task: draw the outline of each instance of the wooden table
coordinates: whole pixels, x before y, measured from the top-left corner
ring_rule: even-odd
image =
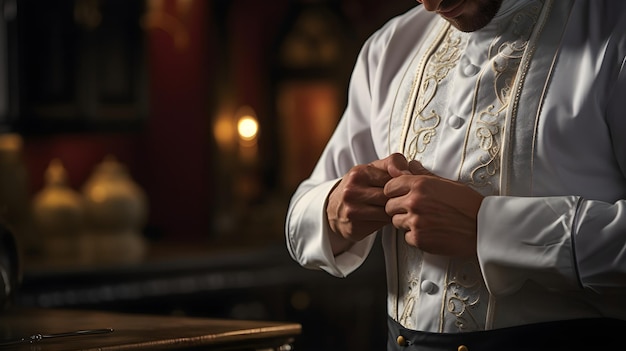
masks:
[[[113,350],[291,350],[290,346],[294,339],[301,331],[301,325],[296,323],[230,320],[168,316],[126,314],[95,311],[44,309],[15,309],[0,312],[0,342],[25,338],[38,334],[66,333],[81,330],[103,330],[100,334],[66,336],[44,339],[33,342],[23,342],[11,345],[0,345],[0,350],[41,351],[98,350],[102,351]]]

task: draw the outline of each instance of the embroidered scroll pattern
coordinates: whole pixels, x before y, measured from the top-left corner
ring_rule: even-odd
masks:
[[[494,103],[485,107],[477,113],[476,121],[472,125],[473,133],[475,144],[467,147],[465,153],[476,153],[478,165],[468,172],[461,172],[459,179],[477,189],[482,188],[482,193],[486,195],[497,194],[499,189],[495,183],[499,176],[502,130],[506,111],[509,105],[511,90],[522,58],[528,44],[528,39],[539,15],[541,4],[537,2],[516,15],[511,22],[513,40],[500,42],[495,41],[490,51],[491,71],[493,75],[493,85]],[[475,107],[477,103],[479,89],[475,90]]]
[[[408,290],[405,296],[402,312],[399,319],[399,323],[406,327],[411,329],[415,328],[412,317],[416,301],[419,295],[419,287],[420,289],[419,278],[414,277],[409,280],[408,285]]]
[[[484,306],[488,302],[482,303],[481,297],[488,298],[488,293],[482,281],[482,275],[480,271],[478,263],[474,261],[456,261],[450,267],[449,274],[451,274],[446,284],[446,293],[447,299],[445,309],[446,312],[453,315],[454,329],[461,331],[471,331],[484,329],[484,323],[486,316],[486,310]],[[442,323],[446,320],[442,317]],[[451,328],[445,328],[447,331]],[[444,329],[443,325],[440,329]]]
[[[421,251],[408,245],[404,240],[404,232],[397,236],[398,244],[398,257],[403,263],[400,267],[400,279],[406,283],[400,285],[399,295],[403,300],[399,308],[402,312],[399,316],[398,322],[408,328],[415,328],[414,319],[414,309],[418,301],[420,294],[420,276],[422,269],[423,255]]]
[[[513,86],[534,25],[537,21],[544,0],[536,0],[512,17],[502,21],[501,35],[493,40],[488,50],[489,66],[482,69],[473,90],[471,113],[468,117],[467,132],[458,179],[486,195],[498,192],[498,181],[500,170],[500,158],[503,128]],[[453,89],[453,71],[462,58],[468,37],[451,27],[434,53],[427,59],[423,71],[410,121],[408,136],[403,152],[407,158],[420,160],[433,151],[436,138],[443,130],[442,123],[446,100]],[[489,294],[484,283],[478,262],[450,259],[440,289],[441,302],[439,332],[454,330],[464,332],[485,329]],[[420,288],[422,266],[428,264],[419,250],[408,246],[400,234],[398,242],[399,278],[398,294],[396,302],[398,322],[409,329],[419,324],[417,313],[420,307]]]
[[[499,178],[501,141],[506,111],[508,107],[512,87],[532,30],[538,18],[542,2],[538,1],[518,13],[510,23],[512,27],[503,31],[509,34],[509,38],[496,38],[491,47],[496,49],[490,51],[491,73],[483,76],[483,81],[493,80],[492,103],[481,108],[478,104],[480,83],[475,90],[474,105],[476,113],[474,122],[470,126],[470,142],[466,147],[464,152],[469,155],[470,164],[474,165],[471,171],[467,172],[461,167],[460,181],[464,182],[485,194],[499,193],[498,184],[495,180]],[[487,301],[481,303],[481,296],[487,298],[489,295],[482,281],[482,276],[477,262],[465,262],[453,261],[448,271],[449,279],[446,284],[446,312],[452,316],[451,321],[444,317],[442,323],[452,322],[459,331],[470,331],[484,329]],[[480,96],[481,101],[490,101],[484,94]]]
[[[440,124],[441,120],[441,116],[433,109],[426,111],[427,106],[431,103],[437,92],[440,83],[456,65],[461,56],[464,45],[463,36],[457,31],[453,29],[449,29],[442,44],[433,54],[429,59],[427,65],[424,70],[424,77],[420,84],[416,100],[412,126],[413,136],[406,149],[406,156],[410,159],[419,159],[418,154],[422,154],[435,136],[436,134],[436,129]]]

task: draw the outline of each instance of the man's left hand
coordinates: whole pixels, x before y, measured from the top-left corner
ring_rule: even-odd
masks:
[[[385,209],[388,215],[392,217],[392,223],[397,228],[405,230],[405,239],[407,243],[430,253],[443,255],[464,257],[476,255],[477,231],[477,217],[480,206],[484,197],[480,194],[466,185],[440,177],[428,171],[417,161],[411,161],[409,165],[412,175],[400,175],[388,181],[384,188],[385,195],[389,197]]]

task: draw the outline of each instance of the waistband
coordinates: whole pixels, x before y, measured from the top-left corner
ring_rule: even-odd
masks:
[[[597,318],[568,320],[533,324],[482,331],[458,333],[441,333],[423,332],[405,328],[388,316],[388,332],[387,351],[517,351],[592,350],[596,350],[600,346],[614,347],[615,350],[623,349],[626,342],[626,321],[608,318]],[[603,348],[604,351],[612,348]]]

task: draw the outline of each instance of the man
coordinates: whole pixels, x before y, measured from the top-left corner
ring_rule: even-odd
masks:
[[[287,244],[292,257],[305,267],[324,270],[341,278],[358,268],[366,258],[377,235],[381,236],[385,254],[388,287],[389,349],[549,350],[615,341],[626,328],[626,2],[612,0],[423,0],[421,5],[388,22],[363,45],[351,79],[347,109],[309,179],[303,181],[292,197],[286,221]]]

